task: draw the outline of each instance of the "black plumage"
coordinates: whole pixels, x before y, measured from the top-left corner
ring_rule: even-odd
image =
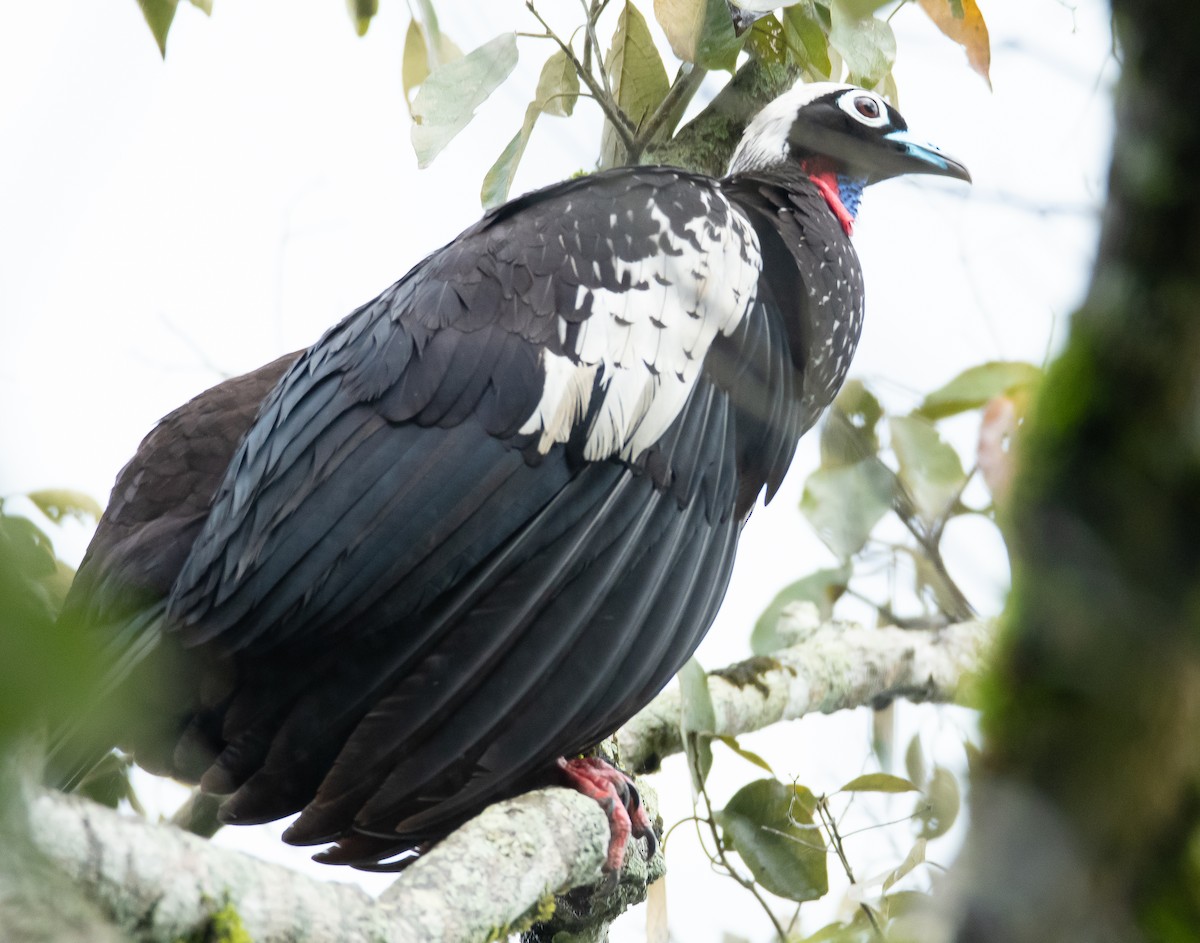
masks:
[[[222,814],[233,823],[262,822],[303,810],[285,838],[299,844],[339,842],[325,859],[368,866],[437,839],[488,803],[544,779],[558,756],[579,753],[610,733],[655,694],[688,658],[714,618],[728,581],[740,529],[759,495],[777,490],[799,439],[832,400],[846,373],[862,322],[862,280],[839,199],[824,177],[847,164],[822,153],[820,167],[788,155],[793,127],[829,115],[841,129],[857,95],[884,109],[885,125],[849,125],[859,183],[912,170],[965,176],[960,167],[929,150],[900,161],[891,140],[904,123],[874,95],[845,86],[801,86],[769,107],[749,128],[730,178],[719,181],[670,168],[626,168],[547,187],[491,212],[307,349],[203,394],[162,421],[123,472],[63,612],[67,624],[88,623],[129,687],[148,686],[116,737],[145,764],[229,795]]]

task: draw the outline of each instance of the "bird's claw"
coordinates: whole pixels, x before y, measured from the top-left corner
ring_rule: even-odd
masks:
[[[647,842],[647,857],[653,857],[657,849],[657,838],[639,793],[630,777],[604,760],[592,756],[569,760],[559,759],[557,764],[573,788],[597,801],[605,811],[610,823],[610,841],[604,867],[605,872],[615,876],[621,870],[629,837],[645,838]]]

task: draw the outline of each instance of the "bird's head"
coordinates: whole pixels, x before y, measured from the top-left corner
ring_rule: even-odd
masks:
[[[940,175],[971,181],[966,167],[934,146],[910,136],[905,119],[878,94],[852,85],[835,83],[799,83],[764,107],[749,123],[731,161],[730,174],[802,173],[814,179],[849,233],[863,187],[898,175],[918,173]]]

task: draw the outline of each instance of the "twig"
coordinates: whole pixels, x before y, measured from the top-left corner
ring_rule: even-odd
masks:
[[[710,861],[718,863],[726,875],[751,893],[770,920],[781,943],[787,943],[787,933],[766,900],[762,896],[755,881],[742,875],[729,860],[713,813],[711,801],[702,782],[699,788],[699,792],[704,801],[706,816],[698,818],[709,826],[716,849],[715,861],[710,855]]]
[[[858,884],[844,850],[842,838],[838,830],[836,822],[828,807],[828,797],[822,796],[817,799],[816,810],[830,839],[830,844],[842,865],[845,873],[851,884]],[[865,914],[872,927],[877,938],[883,941],[884,937],[874,912],[865,902],[860,902],[860,907]]]
[[[632,146],[634,129],[630,119],[615,103],[612,98],[597,82],[589,70],[585,69],[571,47],[557,36],[538,12],[532,0],[526,0],[526,7],[544,28],[547,36],[557,43],[574,67],[578,76],[587,86],[618,135],[627,150]]]
[[[671,88],[655,110],[638,131],[633,141],[628,147],[628,159],[630,163],[637,163],[646,148],[664,126],[669,132],[678,121],[683,111],[699,87],[707,73],[705,69],[690,63],[684,63]]]

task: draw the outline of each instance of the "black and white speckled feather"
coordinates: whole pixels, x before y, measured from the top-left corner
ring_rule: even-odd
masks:
[[[152,666],[168,674],[171,697],[130,721],[123,738],[141,760],[230,796],[222,810],[229,821],[260,822],[303,810],[286,837],[296,843],[338,842],[325,859],[368,866],[436,839],[488,803],[539,781],[558,757],[590,747],[644,705],[684,663],[711,623],[727,584],[740,529],[757,499],[778,489],[799,439],[832,400],[845,377],[863,321],[862,276],[848,234],[862,183],[913,170],[965,176],[958,164],[906,138],[902,120],[871,92],[828,84],[796,88],[751,123],[730,177],[720,181],[669,168],[625,168],[552,186],[499,207],[329,331],[306,352],[202,395],[163,422],[126,469],[67,604],[72,620],[96,622],[114,645],[151,622],[162,637]]]

